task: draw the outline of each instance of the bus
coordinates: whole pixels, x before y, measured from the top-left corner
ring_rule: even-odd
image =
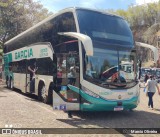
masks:
[[[137,107],[139,100],[138,66],[137,63],[136,52],[132,33],[128,24],[122,17],[101,11],[75,7],[77,8],[69,8],[62,10],[13,38],[5,43],[4,50],[4,60],[5,76],[7,87],[11,89],[16,88],[20,89],[23,92],[37,95],[40,100],[44,102],[52,102],[53,106],[53,109],[57,110],[72,111],[114,111],[131,110]],[[33,85],[28,69],[28,65],[35,63],[37,69],[34,80],[35,80]],[[34,87],[34,92],[30,92],[31,82]],[[130,62],[130,64],[122,65],[122,62],[126,62],[126,60]],[[116,75],[116,80],[111,80]],[[120,79],[123,73],[123,80]]]

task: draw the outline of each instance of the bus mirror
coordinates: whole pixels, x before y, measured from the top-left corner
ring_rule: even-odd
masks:
[[[159,55],[158,48],[157,48],[152,45],[146,44],[147,43],[136,42],[136,45],[140,47],[148,48],[152,50],[154,54],[154,62],[156,63],[158,59]]]
[[[78,40],[82,41],[83,45],[84,45],[84,49],[85,49],[87,55],[89,56],[93,56],[93,46],[91,38],[88,36],[80,33],[72,32],[60,32],[57,34],[61,35],[73,37],[78,39]]]
[[[141,77],[141,66],[142,62],[140,60],[138,64],[139,68],[139,78],[138,79],[142,78]]]

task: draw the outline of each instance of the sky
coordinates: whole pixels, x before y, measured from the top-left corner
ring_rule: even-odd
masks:
[[[58,11],[68,7],[81,7],[97,9],[113,9],[115,10],[120,9],[127,10],[128,6],[135,5],[140,5],[145,3],[156,2],[159,0],[35,0],[33,1],[38,1],[46,8],[50,11],[54,12],[52,13],[58,12]]]

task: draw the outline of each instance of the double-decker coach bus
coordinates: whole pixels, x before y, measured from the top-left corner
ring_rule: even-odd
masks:
[[[15,37],[5,43],[4,52],[6,84],[10,88],[18,88],[22,90],[22,92],[35,94],[44,102],[52,100],[54,109],[70,111],[74,110],[89,111],[110,111],[131,110],[137,107],[139,100],[138,72],[136,54],[132,33],[126,21],[121,17],[100,11],[81,8],[68,8],[57,13]],[[28,70],[28,66],[33,63],[36,65],[35,79],[34,86],[35,90],[31,93],[30,88],[32,81]],[[120,65],[127,60],[127,61],[131,62],[131,65]]]

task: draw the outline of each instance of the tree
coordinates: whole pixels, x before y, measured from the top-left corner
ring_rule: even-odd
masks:
[[[43,7],[42,5],[37,2],[33,2],[33,0],[0,0],[0,23],[1,21],[0,28],[0,36],[1,46],[6,40],[10,39],[15,36],[29,28],[35,24],[39,22],[45,18],[52,14],[53,13],[48,12],[48,10],[44,8]]]
[[[120,16],[121,16],[127,20],[131,27],[134,37],[135,40],[138,41],[143,42],[156,46],[157,44],[157,38],[156,34],[160,29],[160,0],[156,3],[149,3],[147,4],[130,6],[126,11],[122,10],[118,10],[116,11],[110,10],[111,12]],[[150,50],[143,48],[138,48],[137,52],[138,52],[139,57],[137,57],[142,59],[142,61],[148,61],[151,56]]]

